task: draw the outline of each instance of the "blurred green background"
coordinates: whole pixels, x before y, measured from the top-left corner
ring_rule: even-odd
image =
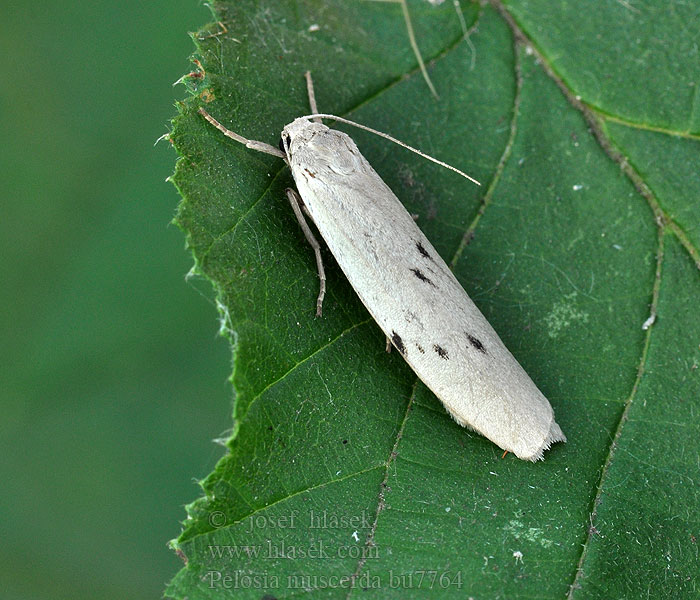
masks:
[[[179,229],[169,224],[179,199],[173,186],[165,182],[177,157],[168,142],[154,143],[165,131],[185,88],[171,85],[190,68],[188,57],[195,47],[186,33],[211,20],[208,8],[194,0],[105,3],[73,0],[41,4],[4,2],[0,30],[4,74],[0,96],[2,199],[1,239],[2,263],[2,379],[0,532],[0,594],[4,599],[157,598],[181,564],[165,543],[179,533],[185,505],[200,494],[194,480],[206,475],[224,451],[210,441],[230,426],[229,347],[217,334],[218,322],[208,283],[184,281],[192,262]]]

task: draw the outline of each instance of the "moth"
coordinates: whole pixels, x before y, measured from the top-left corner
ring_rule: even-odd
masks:
[[[201,107],[198,112],[227,136],[250,148],[283,158],[291,170],[298,192],[288,188],[287,194],[298,221],[315,252],[320,281],[317,312],[320,317],[326,281],[319,245],[303,215],[308,215],[364,305],[390,341],[426,386],[437,396],[457,423],[472,429],[523,460],[537,461],[553,443],[567,439],[556,422],[551,405],[511,354],[399,200],[362,155],[349,135],[321,124],[320,117],[350,122],[342,118],[318,113],[310,73],[306,75],[312,114],[295,119],[283,128],[279,149],[262,142],[249,140],[225,128]],[[471,179],[467,175],[388,136],[371,130]]]

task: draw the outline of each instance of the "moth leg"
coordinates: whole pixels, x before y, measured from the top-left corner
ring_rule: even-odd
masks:
[[[386,345],[385,350],[388,354],[389,353],[391,352],[392,344],[391,338],[388,336],[386,336]]]
[[[326,289],[326,278],[321,255],[319,242],[317,241],[302,214],[302,208],[305,208],[302,199],[296,191],[290,188],[286,188],[286,193],[299,224],[307,240],[314,250],[316,259],[318,273],[320,281],[320,288],[317,300],[316,313],[317,318],[322,316],[322,305]]]
[[[225,127],[218,121],[208,113],[205,109],[200,107],[198,111],[206,120],[220,131],[226,136],[244,145],[249,148],[279,157],[285,159],[286,155],[280,150],[263,142],[253,140],[249,140],[230,130]]]
[[[310,71],[306,71],[305,76],[307,84],[307,89],[309,100],[310,109],[312,114],[318,114],[318,109],[316,103],[313,83]],[[317,117],[311,120],[318,123],[322,123],[321,117]]]

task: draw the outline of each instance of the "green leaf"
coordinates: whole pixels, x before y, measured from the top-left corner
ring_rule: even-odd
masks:
[[[215,3],[217,21],[194,37],[202,69],[185,80],[191,93],[174,122],[172,140],[181,156],[173,179],[183,197],[178,216],[199,271],[217,290],[222,324],[234,347],[234,426],[227,453],[203,484],[204,496],[188,507],[188,520],[174,546],[187,562],[166,590],[174,598],[351,597],[412,598],[562,598],[688,597],[697,593],[700,482],[697,416],[700,412],[700,258],[700,71],[698,57],[700,5],[634,0],[593,3],[519,0],[483,5],[408,1],[415,38],[440,99],[434,99],[417,65],[400,2],[234,0]],[[367,158],[403,202],[505,342],[550,401],[569,441],[548,451],[543,463],[531,464],[506,456],[487,440],[456,425],[396,353],[385,354],[383,338],[327,251],[328,290],[322,319],[313,318],[318,284],[314,259],[283,194],[294,183],[281,161],[226,139],[195,112],[200,105],[240,135],[275,144],[284,125],[309,111],[303,72],[312,70],[320,111],[342,115],[387,132],[479,178],[482,188],[365,132],[348,129]]]

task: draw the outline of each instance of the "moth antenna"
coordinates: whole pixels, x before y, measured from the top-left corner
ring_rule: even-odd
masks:
[[[462,171],[411,146],[385,133],[376,130],[369,127],[335,115],[322,113],[317,113],[306,116],[310,119],[317,118],[324,118],[331,119],[354,126],[358,128],[375,134],[386,139],[431,161],[443,167],[453,171],[476,184],[480,186],[480,182]]]
[[[313,82],[310,71],[306,71],[305,75],[307,86],[307,90],[309,102],[311,113],[318,113],[318,108],[316,102]],[[320,123],[322,122],[320,118],[314,118],[313,121]]]
[[[277,148],[263,142],[253,140],[249,140],[238,134],[226,128],[213,117],[203,108],[199,108],[198,111],[207,121],[219,130],[226,136],[244,145],[249,148],[281,158],[286,158],[285,154],[283,153]]]

